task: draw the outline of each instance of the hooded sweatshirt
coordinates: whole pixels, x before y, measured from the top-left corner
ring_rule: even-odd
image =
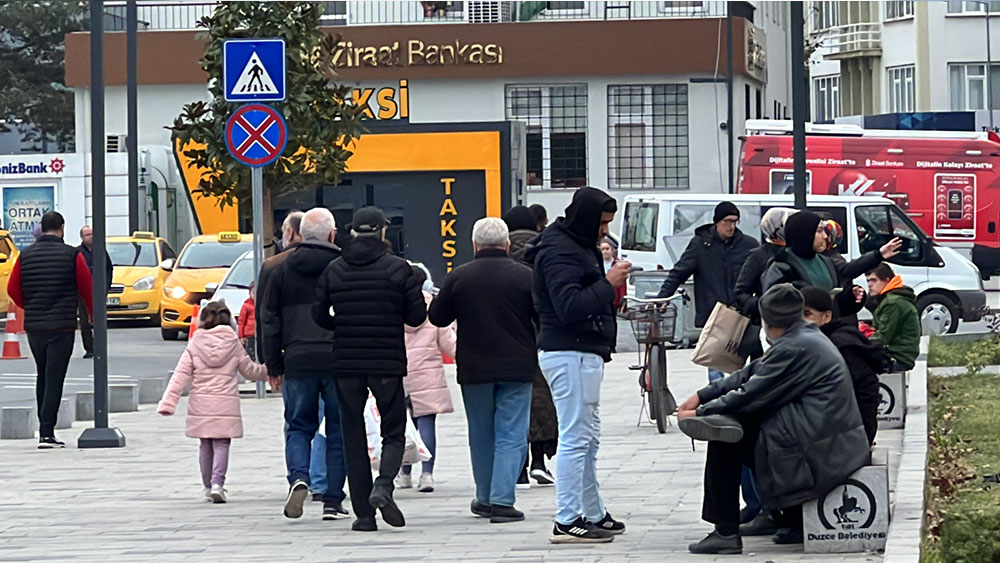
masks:
[[[531,241],[539,236],[537,229],[537,224],[534,213],[528,208],[524,206],[514,206],[503,215],[503,219],[508,228],[510,241],[509,257],[533,268],[533,264],[524,259],[525,249]]]
[[[811,285],[818,287],[827,291],[832,291],[837,281],[824,260],[815,253],[813,246],[817,229],[821,219],[818,215],[807,211],[802,211],[791,216],[786,220],[785,233],[787,244],[791,251],[788,256],[790,260],[798,264],[804,270]]]
[[[616,338],[616,325],[613,306],[615,291],[605,276],[602,257],[597,246],[603,212],[617,210],[615,199],[600,190],[588,187],[577,190],[564,218],[559,218],[542,233],[537,242],[526,250],[525,259],[535,264],[532,292],[541,327],[537,345],[541,351],[581,351],[599,355],[606,361],[610,361]]]
[[[919,341],[921,334],[921,324],[915,304],[916,299],[913,289],[903,285],[900,275],[896,275],[881,292],[881,300],[873,315],[873,323],[876,331],[870,340],[883,344],[891,357],[903,368],[912,370],[919,352]]]

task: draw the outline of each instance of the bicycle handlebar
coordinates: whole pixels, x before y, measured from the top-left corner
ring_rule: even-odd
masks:
[[[629,301],[633,301],[642,304],[662,304],[671,302],[678,299],[686,299],[687,297],[685,292],[681,291],[673,296],[664,298],[643,298],[625,295],[624,300]]]

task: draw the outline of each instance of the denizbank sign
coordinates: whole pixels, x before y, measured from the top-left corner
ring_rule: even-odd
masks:
[[[4,164],[0,164],[0,175],[24,175],[57,174],[62,172],[65,167],[64,160],[55,158],[48,162],[29,161]]]

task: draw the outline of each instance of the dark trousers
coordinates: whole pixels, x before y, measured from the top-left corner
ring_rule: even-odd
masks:
[[[85,352],[92,354],[94,349],[93,326],[85,304],[82,299],[78,301],[78,313],[79,323],[83,345]]]
[[[381,418],[381,429],[382,449],[378,476],[374,482],[374,486],[392,491],[394,487],[393,482],[401,467],[405,444],[405,434],[407,413],[402,378],[396,377],[354,376],[342,376],[336,378],[348,475],[348,482],[353,509],[358,518],[374,517],[374,510],[369,501],[373,486],[371,464],[369,459],[364,411],[370,390],[375,399]]]
[[[704,490],[702,519],[715,525],[725,535],[737,534],[740,521],[740,495],[741,479],[744,466],[754,470],[754,452],[759,431],[759,421],[741,420],[744,432],[743,439],[735,443],[708,441],[704,481]]]
[[[53,437],[67,370],[73,349],[75,337],[74,332],[39,332],[27,334],[28,342],[37,367],[36,391],[37,409],[41,437]]]

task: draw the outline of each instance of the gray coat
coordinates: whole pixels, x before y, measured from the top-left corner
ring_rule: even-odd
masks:
[[[768,508],[787,508],[821,496],[844,481],[851,473],[870,462],[869,444],[854,394],[850,374],[839,352],[815,325],[800,322],[794,325],[759,359],[727,377],[711,384],[698,392],[701,402],[697,415],[727,414],[761,420],[755,453],[755,473]]]

